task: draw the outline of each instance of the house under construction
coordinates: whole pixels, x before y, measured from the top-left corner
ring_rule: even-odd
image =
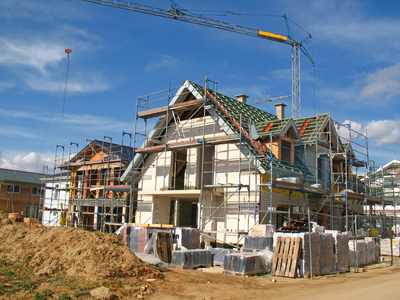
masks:
[[[81,227],[90,230],[105,230],[109,225],[125,223],[128,214],[129,204],[126,199],[130,188],[121,184],[119,179],[132,158],[133,154],[133,147],[112,143],[111,137],[104,137],[103,141],[97,140],[87,141],[85,147],[78,153],[78,144],[70,143],[68,157],[63,146],[57,146],[54,174],[46,177],[46,188],[47,192],[43,201],[43,217],[42,224],[47,225],[67,225]],[[123,140],[126,134],[131,144],[131,134],[123,132]]]
[[[51,198],[47,210],[58,209],[65,215],[61,223],[85,227],[95,230],[113,230],[119,225],[126,223],[170,224],[181,227],[198,227],[202,233],[202,239],[206,244],[219,243],[239,244],[254,224],[268,223],[280,227],[292,219],[309,218],[328,229],[347,231],[353,227],[353,215],[362,214],[365,206],[390,204],[376,194],[372,195],[369,181],[359,179],[369,173],[368,141],[367,136],[333,120],[329,114],[320,114],[307,118],[295,119],[285,117],[285,104],[276,104],[276,113],[272,114],[246,103],[247,95],[240,95],[234,99],[218,93],[216,83],[209,80],[198,82],[185,81],[181,86],[137,98],[134,135],[123,133],[123,139],[128,135],[133,141],[133,147],[102,141],[91,141],[80,151],[62,158],[55,168],[69,172],[69,182],[64,186],[66,201],[62,208],[55,196]]]

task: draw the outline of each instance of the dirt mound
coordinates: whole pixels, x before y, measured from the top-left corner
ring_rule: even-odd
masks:
[[[158,272],[150,265],[141,261],[117,236],[96,232],[89,232],[81,229],[65,227],[28,226],[22,223],[0,225],[0,259],[15,263],[21,263],[21,271],[28,271],[35,276],[53,277],[61,274],[70,277],[81,277],[89,280],[114,277],[135,277],[139,279],[154,278],[158,277]]]

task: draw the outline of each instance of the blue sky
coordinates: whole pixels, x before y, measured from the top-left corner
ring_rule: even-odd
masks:
[[[218,82],[218,91],[229,96],[244,93],[252,99],[269,95],[274,97],[291,94],[291,47],[287,45],[177,21],[74,0],[33,1],[21,0],[17,4],[13,1],[0,1],[0,167],[41,172],[43,165],[53,165],[56,145],[64,145],[68,154],[70,142],[79,143],[80,150],[85,144],[86,139],[101,139],[105,136],[111,136],[116,144],[122,142],[122,130],[132,132],[137,97],[168,88],[169,82],[176,87],[187,79],[195,81],[206,77]],[[312,43],[305,45],[315,59],[315,72],[310,62],[303,56],[301,62],[302,78],[301,117],[309,116],[315,113],[330,113],[335,120],[342,123],[350,122],[355,130],[368,133],[370,158],[380,165],[399,158],[400,142],[400,1],[336,1],[332,0],[296,1],[205,1],[181,0],[178,4],[194,13],[219,20],[279,34],[287,35],[284,19],[279,16],[284,14],[312,35]],[[66,78],[67,62],[66,48],[72,48],[64,112],[62,117]],[[168,9],[170,1],[137,1],[137,3]],[[294,39],[303,40],[307,35],[292,23]],[[271,112],[276,111],[272,102],[259,107]],[[225,11],[240,13],[223,16]],[[290,107],[290,100],[285,103]]]

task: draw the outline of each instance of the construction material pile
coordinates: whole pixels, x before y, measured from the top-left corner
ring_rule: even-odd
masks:
[[[290,233],[296,233],[307,232],[309,231],[308,224],[308,220],[305,218],[304,217],[301,221],[290,219],[287,225],[281,227],[280,229],[276,230],[277,232]]]
[[[384,255],[390,256],[393,253],[394,256],[400,257],[400,237],[396,237],[392,240],[387,238],[386,239],[382,239],[380,240],[381,250],[381,254]],[[392,247],[392,251],[391,249]]]
[[[286,237],[301,237],[302,242],[298,265],[299,269],[298,271],[300,276],[307,276],[312,273],[314,275],[324,275],[339,272],[344,272],[349,270],[349,237],[345,234],[335,234],[314,232],[308,233],[309,232],[301,233],[288,233],[276,232],[274,238],[274,242],[278,236]]]

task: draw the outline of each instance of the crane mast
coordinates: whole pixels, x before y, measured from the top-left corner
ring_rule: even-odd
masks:
[[[184,13],[180,10],[176,9],[167,10],[121,0],[81,0],[86,2],[108,6],[127,10],[181,21],[219,29],[245,35],[274,41],[293,46],[292,47],[292,117],[296,119],[301,117],[301,96],[300,73],[300,50],[310,61],[314,66],[314,61],[311,56],[303,46],[301,42],[292,41],[290,27],[286,16],[284,16],[289,33],[289,37],[243,26],[233,24],[221,21]]]

